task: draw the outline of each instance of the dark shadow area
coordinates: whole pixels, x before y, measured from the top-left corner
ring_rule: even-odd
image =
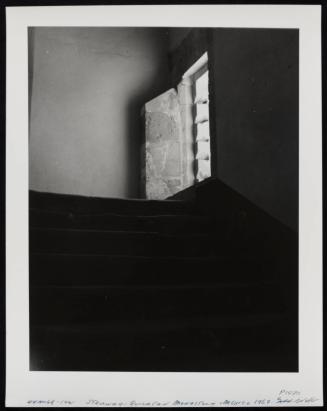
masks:
[[[100,199],[30,192],[30,314],[31,370],[65,371],[133,371],[298,372],[298,235],[264,212],[217,179],[209,179],[171,199],[163,201],[110,199]]]
[[[194,64],[204,52],[208,51],[211,162],[212,174],[249,200],[293,229],[298,230],[299,136],[299,31],[295,29],[253,29],[239,28],[189,29],[187,35],[170,53],[170,63],[173,87],[178,84],[186,70]]]

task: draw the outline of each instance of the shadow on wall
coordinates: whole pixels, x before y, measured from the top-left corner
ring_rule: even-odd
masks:
[[[141,126],[140,113],[142,105],[147,101],[167,89],[169,82],[167,33],[164,29],[138,28],[93,28],[42,27],[29,29],[29,106],[30,122],[29,147],[30,189],[41,191],[90,196],[131,198],[138,197],[139,186]]]
[[[174,47],[171,53],[172,75],[173,86],[177,84],[185,71],[207,50],[208,54],[209,74],[211,154],[212,176],[216,177],[256,205],[294,230],[298,229],[299,133],[299,31],[295,29],[249,29],[243,28],[189,29],[176,29],[171,33]]]
[[[294,29],[218,29],[213,32],[211,57],[212,67],[212,87],[214,91],[214,121],[216,126],[217,168],[217,177],[258,206],[294,230],[298,229],[299,134],[299,31]]]

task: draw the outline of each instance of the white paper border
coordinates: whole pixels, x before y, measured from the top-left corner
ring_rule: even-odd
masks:
[[[29,400],[49,401],[48,406],[69,406],[64,401],[73,401],[73,406],[89,406],[88,401],[92,399],[105,402],[104,407],[116,402],[126,406],[133,406],[132,400],[152,406],[160,405],[155,400],[167,406],[174,406],[174,400],[197,402],[197,407],[212,403],[221,407],[221,401],[230,400],[241,401],[235,406],[260,406],[255,399],[268,399],[273,406],[322,405],[322,163],[321,94],[321,6],[233,5],[182,5],[157,6],[10,7],[6,9],[7,23],[7,134],[6,223],[7,230],[6,245],[6,294],[7,298],[6,325],[7,350],[6,357],[6,405],[14,407],[46,405],[42,403],[27,404]],[[27,26],[138,26],[300,28],[300,151],[299,220],[300,224],[299,247],[299,321],[299,373],[205,373],[51,372],[29,372],[28,268],[28,97]],[[316,401],[304,403],[277,403],[280,390],[299,391],[297,398],[305,399],[316,398]]]

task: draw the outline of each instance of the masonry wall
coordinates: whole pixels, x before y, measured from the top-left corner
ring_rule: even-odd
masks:
[[[141,134],[140,111],[143,104],[169,88],[168,75],[166,41],[167,34],[163,30],[143,28],[44,28],[30,28],[29,37],[29,84],[30,96],[29,173],[30,189],[49,192],[76,194],[105,197],[137,197],[139,193],[140,167],[140,138]]]

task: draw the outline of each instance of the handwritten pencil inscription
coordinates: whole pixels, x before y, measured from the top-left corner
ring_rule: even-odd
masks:
[[[171,401],[139,401],[135,400],[127,401],[105,401],[91,398],[86,401],[63,400],[49,399],[44,400],[32,399],[27,401],[27,406],[46,407],[74,407],[78,406],[93,407],[153,407],[174,407],[178,408],[189,407],[243,407],[258,406],[267,407],[279,405],[286,406],[307,405],[317,405],[320,399],[313,396],[308,396],[302,395],[300,391],[296,390],[291,390],[281,389],[274,398],[258,398],[251,400],[234,399],[230,398],[217,401],[207,401],[203,400],[195,401],[178,399]]]

